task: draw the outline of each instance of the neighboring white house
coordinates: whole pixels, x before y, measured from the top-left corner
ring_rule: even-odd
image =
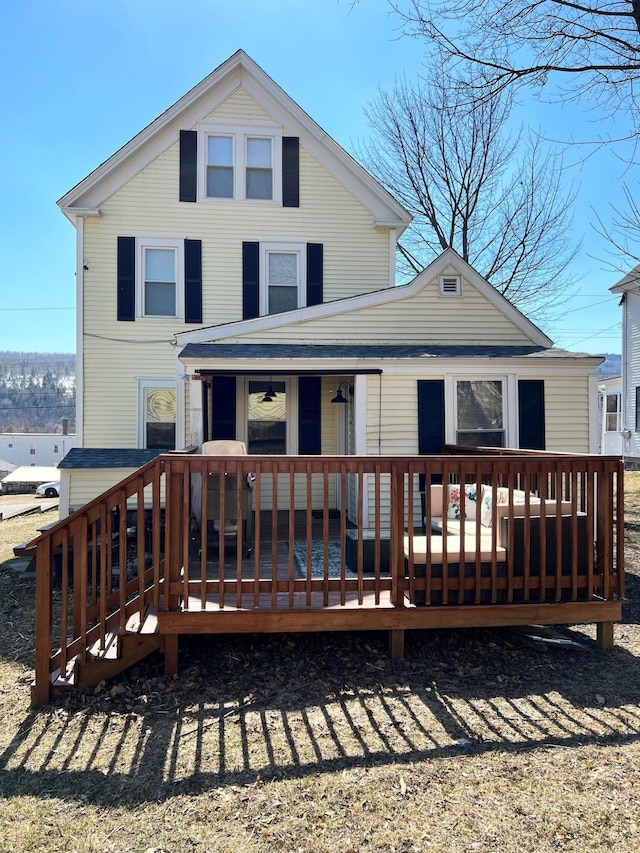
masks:
[[[628,441],[623,434],[622,421],[622,376],[614,376],[600,381],[598,385],[599,404],[600,446],[600,452],[605,455],[625,456],[625,446]]]
[[[53,433],[0,433],[0,458],[14,466],[56,466],[77,443],[75,434]]]
[[[640,468],[640,263],[609,290],[613,293],[621,295],[620,304],[622,311],[622,335],[621,416],[620,430],[622,439],[622,451],[627,469],[636,470]]]
[[[450,248],[407,284],[396,287],[395,258],[397,242],[412,216],[316,124],[262,69],[240,50],[66,194],[57,204],[77,229],[78,444],[61,463],[61,512],[80,506],[159,453],[215,439],[242,439],[252,454],[394,455],[439,453],[444,443],[598,452],[596,368],[602,358],[563,351]],[[331,502],[343,499],[337,486]]]

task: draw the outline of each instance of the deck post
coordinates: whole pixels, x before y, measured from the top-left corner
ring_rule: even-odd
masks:
[[[52,613],[53,599],[51,553],[51,538],[47,536],[37,547],[36,556],[36,625],[35,648],[35,683],[32,689],[31,702],[32,706],[36,707],[47,704],[50,698],[50,675],[49,662],[52,645]]]
[[[165,667],[164,665],[165,676],[171,677],[178,674],[179,634],[166,634],[164,637],[164,649]]]
[[[600,622],[596,623],[597,633],[597,644],[599,648],[607,650],[614,647],[614,622],[610,621],[605,622]]]
[[[391,629],[389,632],[389,647],[391,660],[394,661],[402,660],[404,657],[404,649],[405,633],[404,629]]]

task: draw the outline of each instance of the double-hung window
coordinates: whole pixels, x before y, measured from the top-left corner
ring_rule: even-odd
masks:
[[[260,281],[260,315],[274,314],[306,306],[306,291],[303,285],[306,280],[306,262],[305,245],[297,243],[261,243]]]
[[[175,383],[170,380],[139,379],[139,446],[144,448],[158,450],[171,450],[175,448],[176,421],[176,394]]]
[[[455,389],[456,399],[456,440],[458,444],[470,446],[505,447],[505,412],[504,385],[502,379],[482,380],[466,380],[457,380]]]
[[[184,253],[183,240],[141,238],[136,241],[137,262],[136,315],[137,319],[148,318],[180,318],[184,316]]]
[[[212,198],[234,198],[234,136],[211,134],[207,138],[206,196]]]
[[[608,432],[619,432],[621,428],[621,395],[616,393],[606,395],[606,413],[605,430]]]
[[[202,143],[198,142],[199,161],[199,195],[201,200],[222,200],[282,203],[282,141],[281,130],[272,125],[249,124],[243,125],[224,125],[213,123],[204,123],[199,129]]]

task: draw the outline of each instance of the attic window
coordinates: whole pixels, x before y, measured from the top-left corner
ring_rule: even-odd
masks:
[[[443,275],[439,277],[439,292],[441,296],[462,296],[462,288],[460,276],[454,275]]]

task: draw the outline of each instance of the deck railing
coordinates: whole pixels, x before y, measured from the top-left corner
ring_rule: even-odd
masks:
[[[105,650],[114,635],[140,627],[150,607],[161,617],[172,615],[174,634],[184,615],[207,614],[210,631],[216,613],[264,613],[287,610],[302,614],[325,609],[347,611],[446,605],[503,605],[539,603],[617,601],[623,598],[623,478],[621,461],[607,457],[525,453],[430,456],[426,457],[220,457],[172,453],[157,458],[47,531],[37,541],[36,696],[47,696],[52,672],[64,678],[73,665],[85,663],[88,655]],[[448,504],[433,506],[431,486],[441,483],[475,483],[478,493],[492,498],[493,525],[483,525],[479,511],[474,519],[463,488],[460,509],[463,532],[454,552],[448,535],[438,538],[432,521],[447,512]],[[498,518],[498,489],[504,502]]]

